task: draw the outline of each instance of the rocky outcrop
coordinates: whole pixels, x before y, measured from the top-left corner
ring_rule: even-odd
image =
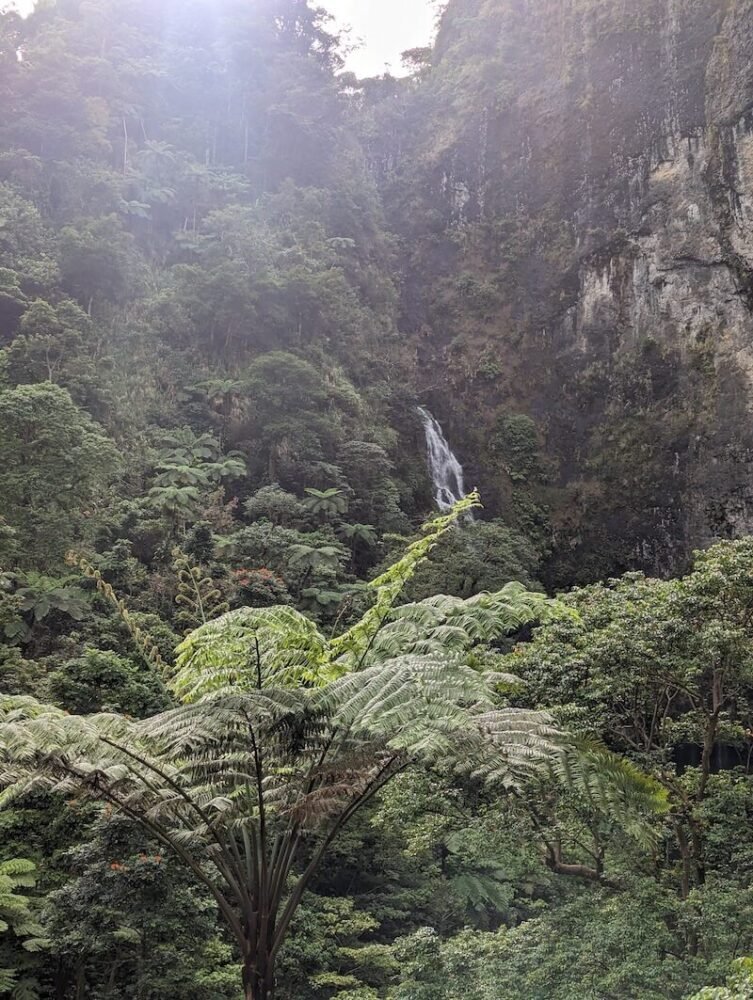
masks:
[[[404,130],[383,129],[370,151],[395,226],[406,238],[403,328],[415,345],[417,389],[430,397],[441,372],[441,401],[430,399],[465,452],[497,510],[548,510],[551,535],[550,581],[558,584],[635,567],[661,572],[677,569],[691,549],[717,536],[753,532],[753,8],[752,0],[450,0],[429,69],[402,97]],[[524,412],[536,421],[543,455],[537,476],[514,480],[496,430],[507,415]],[[376,109],[377,122],[386,120],[383,104]]]

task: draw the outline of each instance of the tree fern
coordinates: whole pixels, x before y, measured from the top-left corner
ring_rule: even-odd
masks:
[[[36,790],[101,801],[137,821],[176,856],[211,893],[244,958],[244,981],[247,998],[272,997],[276,959],[302,897],[330,846],[351,818],[400,772],[411,766],[436,766],[488,785],[520,791],[527,781],[559,778],[603,808],[619,808],[631,796],[651,798],[638,776],[610,762],[597,782],[598,752],[573,757],[546,715],[498,705],[499,674],[476,670],[463,660],[466,652],[545,612],[544,599],[516,587],[465,601],[443,598],[395,609],[399,591],[441,535],[479,501],[475,493],[434,522],[396,565],[371,584],[375,603],[360,622],[342,636],[328,641],[307,617],[288,607],[234,610],[204,624],[180,643],[176,668],[169,682],[180,705],[142,722],[114,714],[74,716],[27,698],[0,697],[0,809]],[[81,566],[129,624],[128,613],[96,571],[83,561]],[[152,662],[161,663],[144,636],[132,627],[131,635]]]
[[[386,621],[405,585],[415,573],[417,567],[429,554],[444,534],[449,530],[468,512],[480,506],[480,495],[475,491],[456,504],[450,512],[429,522],[423,529],[423,537],[410,545],[403,557],[383,574],[368,585],[374,593],[375,599],[373,606],[356,625],[331,643],[329,661],[332,673],[336,674],[360,664],[366,656],[380,629]]]
[[[177,592],[175,600],[181,609],[177,617],[178,624],[190,631],[228,611],[228,605],[215,582],[202,568],[176,547],[173,551],[173,565],[177,579]]]
[[[398,562],[368,587],[375,593],[375,603],[360,622],[342,636],[327,641],[312,621],[289,607],[276,607],[265,609],[242,609],[232,612],[194,631],[178,649],[177,671],[173,683],[179,697],[195,697],[187,692],[207,693],[231,682],[247,689],[275,679],[275,683],[286,685],[302,683],[320,684],[358,665],[364,660],[381,626],[391,611],[404,585],[444,532],[448,530],[466,510],[478,505],[478,494],[473,494],[449,513],[435,520],[426,527],[424,537],[412,545]]]
[[[574,796],[580,805],[608,817],[629,835],[645,846],[651,847],[657,833],[646,821],[649,817],[666,813],[669,809],[667,792],[657,781],[642,772],[629,761],[593,741],[575,740],[564,744],[559,753],[553,756],[548,763],[549,772],[559,787]]]
[[[418,651],[437,652],[449,649],[467,651],[476,645],[492,643],[525,624],[544,618],[548,615],[551,603],[543,595],[529,592],[520,584],[510,583],[497,593],[485,593],[465,600],[440,595],[418,603],[402,606],[392,610],[385,625],[378,633],[368,652],[366,659],[372,661],[402,652]]]
[[[453,762],[457,771],[516,787],[555,750],[548,720],[533,713],[497,712],[491,680],[467,667],[431,657],[407,656],[346,674],[325,685],[292,684],[297,669],[297,639],[287,650],[276,640],[276,630],[268,650],[273,666],[258,672],[220,674],[211,660],[211,682],[202,681],[201,649],[193,656],[191,670],[180,673],[181,706],[140,723],[117,715],[71,716],[28,699],[3,698],[0,704],[0,806],[7,807],[33,790],[98,799],[140,821],[152,835],[171,848],[200,881],[211,890],[226,921],[259,974],[268,975],[302,895],[331,843],[353,814],[405,767]],[[308,864],[294,876],[296,857],[305,842]],[[263,624],[256,622],[263,665],[266,647]],[[291,620],[294,634],[301,635],[302,620]],[[201,630],[206,643],[213,622]]]
[[[315,683],[319,680],[319,668],[326,658],[328,644],[312,621],[291,607],[279,606],[268,608],[243,608],[232,611],[194,631],[178,647],[177,670],[172,682],[173,690],[182,701],[194,701],[210,693],[233,687],[243,690],[263,687],[271,683],[286,687],[296,686],[304,682]]]

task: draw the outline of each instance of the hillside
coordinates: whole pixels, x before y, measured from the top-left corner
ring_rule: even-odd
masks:
[[[432,47],[406,53],[407,76],[360,80],[344,70],[345,39],[310,0],[41,0],[28,18],[0,12],[0,997],[40,1000],[746,1000],[753,985],[753,0],[447,0]]]

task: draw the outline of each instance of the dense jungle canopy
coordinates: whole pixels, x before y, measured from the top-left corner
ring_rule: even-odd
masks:
[[[314,0],[40,0],[27,18],[0,2],[0,997],[35,1000],[743,1000],[753,991],[753,0],[451,0],[439,6],[434,45],[405,53],[406,74],[361,80],[343,68],[346,42]]]

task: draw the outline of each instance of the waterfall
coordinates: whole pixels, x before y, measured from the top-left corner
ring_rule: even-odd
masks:
[[[440,424],[427,409],[420,407],[418,409],[423,423],[427,444],[429,468],[434,488],[435,500],[441,511],[448,511],[459,500],[465,496],[463,468],[447,442]]]

